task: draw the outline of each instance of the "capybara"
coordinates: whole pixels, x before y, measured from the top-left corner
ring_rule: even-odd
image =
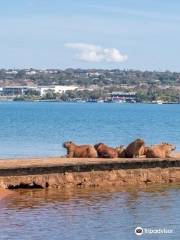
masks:
[[[136,140],[129,144],[126,148],[125,153],[125,157],[130,158],[140,157],[144,155],[144,152],[145,144],[144,140],[140,139],[136,139]]]
[[[67,149],[67,157],[70,158],[96,158],[98,157],[97,152],[95,149],[92,145],[77,145],[74,143],[70,141],[68,142],[64,142],[63,147]]]
[[[164,158],[168,157],[166,158],[172,157],[170,156],[172,152],[173,151],[177,148],[173,145],[168,143],[162,143],[160,144],[154,145],[150,147],[145,147],[145,154],[147,158]]]
[[[116,149],[118,153],[118,157],[121,158],[125,158],[125,152],[126,148],[122,145],[119,145],[121,146],[114,148]]]
[[[96,150],[98,154],[98,157],[103,158],[118,158],[118,153],[117,149],[110,147],[109,147],[106,145],[102,143],[97,143],[99,144],[94,145],[94,147]]]

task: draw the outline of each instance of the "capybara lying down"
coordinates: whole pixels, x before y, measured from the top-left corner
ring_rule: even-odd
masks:
[[[64,142],[63,147],[67,149],[67,156],[65,157],[72,158],[96,158],[98,157],[97,152],[95,149],[92,145],[77,145],[74,143],[70,141],[68,142]]]
[[[168,158],[172,156],[170,156],[172,152],[173,151],[177,148],[173,145],[168,143],[162,143],[160,144],[154,145],[150,147],[145,147],[145,156],[148,158]]]
[[[130,158],[140,157],[144,155],[145,144],[144,140],[140,139],[137,139],[131,143],[126,147],[125,152],[125,157]]]
[[[114,148],[110,147],[109,147],[106,145],[102,143],[97,143],[99,144],[94,145],[94,147],[96,150],[98,154],[98,157],[103,158],[118,158],[118,150]]]

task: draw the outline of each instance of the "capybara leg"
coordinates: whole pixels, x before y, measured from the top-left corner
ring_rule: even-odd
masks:
[[[73,153],[69,153],[68,155],[67,153],[67,158],[73,158]]]

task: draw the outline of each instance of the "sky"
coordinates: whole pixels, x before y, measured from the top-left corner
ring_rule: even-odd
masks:
[[[123,69],[152,70],[164,71],[167,70],[180,72],[180,1],[178,0],[18,0],[14,1],[10,0],[0,0],[0,68],[37,68],[41,69],[50,68],[99,68],[112,69],[116,68]]]

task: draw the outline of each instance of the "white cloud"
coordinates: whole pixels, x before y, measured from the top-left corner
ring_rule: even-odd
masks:
[[[109,62],[123,62],[127,60],[127,55],[121,54],[119,50],[115,48],[103,48],[103,47],[91,44],[81,43],[67,43],[66,42],[65,47],[77,50],[78,51],[77,55],[78,59],[85,61],[92,62],[100,62],[104,61]]]

